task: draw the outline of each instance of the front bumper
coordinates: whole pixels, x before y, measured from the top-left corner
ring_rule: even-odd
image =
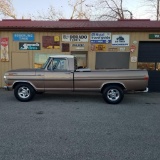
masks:
[[[12,87],[6,86],[5,86],[2,88],[8,91],[11,91],[12,89]]]

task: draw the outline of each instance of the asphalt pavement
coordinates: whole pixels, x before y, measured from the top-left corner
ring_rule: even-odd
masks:
[[[106,104],[100,94],[87,93],[71,94],[54,94],[48,93],[40,95],[36,95],[32,101],[28,102],[20,102],[16,100],[13,94],[13,91],[6,91],[0,88],[0,160],[160,160],[160,93],[132,93],[126,94],[122,103],[115,105]]]

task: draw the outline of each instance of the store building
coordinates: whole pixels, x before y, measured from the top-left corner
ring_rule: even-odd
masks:
[[[149,83],[149,87],[150,91],[160,91],[160,21],[151,21],[148,19],[144,19],[109,21],[100,21],[78,20],[70,20],[64,19],[57,21],[32,21],[28,19],[24,19],[22,20],[4,20],[0,21],[1,50],[0,55],[1,60],[0,63],[0,86],[3,87],[4,85],[3,75],[7,70],[21,68],[37,68],[41,67],[49,55],[54,54],[71,54],[76,56],[78,60],[78,66],[91,68],[92,70],[105,69],[146,69],[148,70],[150,76]]]

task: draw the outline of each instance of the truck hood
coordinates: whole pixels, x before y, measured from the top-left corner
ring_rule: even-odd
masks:
[[[31,75],[29,76],[34,75],[36,74],[36,70],[38,69],[16,69],[14,70],[10,70],[5,73],[5,75],[12,75],[10,76],[19,75]]]

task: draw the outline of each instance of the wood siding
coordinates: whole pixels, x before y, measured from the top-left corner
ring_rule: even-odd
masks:
[[[69,33],[63,32],[28,32],[19,31],[16,33],[32,33],[35,35],[35,39],[34,42],[39,42],[41,45],[41,49],[39,50],[19,50],[19,41],[13,41],[13,37],[12,36],[14,32],[2,32],[1,30],[0,35],[0,37],[8,37],[9,39],[9,62],[1,62],[0,60],[0,76],[1,74],[0,82],[0,86],[3,87],[4,85],[4,81],[3,77],[4,73],[8,70],[11,70],[13,65],[12,62],[12,53],[27,52],[28,54],[28,60],[29,68],[33,68],[34,66],[34,54],[37,53],[41,53],[60,54],[58,53],[65,54],[70,54],[70,52],[61,52],[62,48],[61,49],[62,39],[62,34],[88,34],[89,36],[88,42],[83,42],[86,44],[85,45],[84,49],[76,49],[72,47],[70,47],[70,51],[88,51],[88,56],[87,54],[88,60],[88,67],[94,70],[95,68],[96,51],[91,51],[90,34],[90,32],[78,32],[80,33],[74,32],[67,32]],[[106,52],[109,52],[109,48],[116,48],[118,55],[118,52],[122,52],[120,49],[125,48],[125,51],[122,51],[125,52],[130,52],[130,47],[131,45],[135,45],[136,47],[135,51],[132,53],[130,53],[130,58],[134,56],[137,57],[138,57],[138,49],[139,41],[160,41],[157,39],[149,39],[149,34],[160,34],[160,32],[155,32],[157,33],[151,32],[111,32],[111,35],[129,35],[130,37],[130,42],[129,46],[119,47],[113,47],[111,43],[110,44],[106,44]],[[60,36],[60,49],[46,49],[42,47],[42,36]],[[129,63],[129,68],[132,69],[136,69],[137,67],[137,63],[135,62],[131,62],[131,59]],[[23,59],[19,58],[17,59],[17,63]],[[64,43],[68,43],[72,44],[72,42],[66,42]],[[16,60],[14,58],[14,64]],[[108,32],[106,31],[100,31],[103,32]]]

